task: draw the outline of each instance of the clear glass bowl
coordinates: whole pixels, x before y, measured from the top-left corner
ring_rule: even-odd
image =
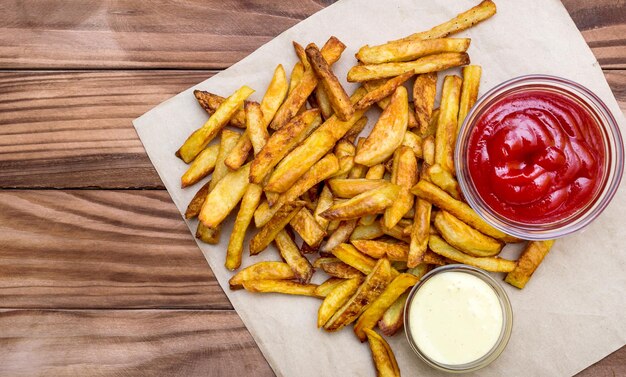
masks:
[[[563,78],[545,75],[527,75],[508,80],[493,88],[480,98],[467,116],[459,132],[454,156],[458,182],[467,202],[483,219],[494,227],[508,234],[527,240],[542,240],[558,238],[581,229],[598,217],[607,206],[617,191],[624,170],[624,151],[622,138],[617,122],[605,104],[592,92],[579,84]],[[467,166],[469,137],[477,119],[493,104],[506,96],[528,90],[537,90],[548,91],[569,97],[586,109],[599,126],[605,150],[605,169],[600,187],[590,202],[572,215],[550,223],[530,224],[511,220],[493,210],[480,196],[473,182]]]
[[[454,373],[465,373],[478,370],[488,365],[497,359],[506,347],[511,336],[513,321],[513,314],[510,300],[501,285],[484,271],[471,266],[460,264],[451,264],[445,266],[439,267],[431,271],[424,276],[418,284],[413,287],[406,301],[404,312],[404,324],[405,334],[410,345],[414,352],[426,363],[433,368],[444,371]],[[494,291],[499,300],[503,315],[502,327],[499,338],[490,351],[480,358],[474,361],[468,363],[451,365],[441,363],[429,357],[421,350],[414,340],[410,328],[410,311],[411,303],[417,292],[432,276],[447,272],[461,272],[470,274],[479,278],[489,285]]]

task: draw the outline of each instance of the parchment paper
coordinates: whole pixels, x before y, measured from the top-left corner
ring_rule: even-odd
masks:
[[[514,307],[514,326],[511,341],[498,361],[474,375],[487,376],[566,376],[574,374],[624,345],[626,338],[626,275],[625,230],[626,193],[622,186],[616,197],[601,217],[585,230],[558,241],[523,292],[504,284]],[[296,60],[290,41],[314,42],[321,46],[329,36],[335,35],[348,46],[341,59],[334,67],[337,76],[345,82],[347,70],[355,64],[354,53],[363,44],[373,45],[429,28],[478,3],[479,1],[343,0],[317,13],[282,34],[227,70],[166,101],[133,122],[148,154],[181,214],[201,183],[184,190],[180,189],[180,178],[187,166],[173,154],[191,132],[203,124],[208,115],[197,105],[192,89],[204,89],[226,96],[245,83],[257,90],[252,99],[260,101],[276,65],[282,63],[289,72]],[[483,66],[482,93],[504,80],[520,75],[534,73],[554,74],[577,81],[591,89],[607,103],[623,130],[625,121],[596,60],[561,3],[556,0],[534,0],[530,1],[499,1],[497,16],[459,35],[473,38],[469,52],[472,62]],[[226,246],[232,223],[224,227],[220,246],[198,243],[217,279],[278,376],[327,376],[344,375],[371,376],[375,374],[367,344],[359,343],[350,328],[335,334],[326,333],[316,328],[316,314],[320,301],[312,298],[230,291],[227,282],[231,275],[223,266]],[[409,348],[404,335],[400,333],[390,340],[404,376],[437,376],[442,375],[419,361]],[[279,260],[278,254],[272,248],[255,257],[244,256],[243,267],[262,260]],[[197,226],[196,220],[187,222],[192,234]],[[516,250],[507,251],[514,258]]]

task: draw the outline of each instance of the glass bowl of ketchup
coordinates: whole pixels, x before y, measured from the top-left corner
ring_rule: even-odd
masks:
[[[607,107],[595,94],[579,84],[559,77],[543,75],[529,75],[512,79],[495,87],[479,99],[466,118],[460,130],[455,151],[456,174],[462,191],[469,205],[490,224],[501,231],[523,239],[538,240],[558,238],[583,228],[596,218],[607,206],[617,190],[623,173],[624,155],[622,138],[616,121]]]

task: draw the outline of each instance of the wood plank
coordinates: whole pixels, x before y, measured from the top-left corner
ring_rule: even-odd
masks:
[[[78,188],[87,187],[110,188],[163,188],[162,184],[147,156],[132,126],[131,121],[160,102],[209,77],[213,73],[206,71],[112,71],[90,72],[17,72],[0,72],[0,92],[5,93],[0,100],[0,188]],[[626,70],[609,70],[604,73],[622,109],[626,113]]]
[[[280,33],[334,1],[301,0],[280,2],[268,0],[245,1],[197,0],[182,2],[159,1],[143,2],[128,0],[87,1],[79,0],[22,0],[0,2],[0,68],[11,69],[54,68],[58,69],[87,68],[172,68],[223,69],[238,61]],[[609,68],[626,68],[626,0],[563,0],[565,5],[603,66]]]
[[[609,377],[626,376],[626,346],[624,346],[591,366],[590,366],[573,377]]]
[[[93,190],[0,190],[0,308],[186,308],[233,309],[229,301],[221,289],[166,191],[135,190],[131,191]]]
[[[249,333],[234,311],[126,310],[72,311],[5,310],[0,313],[0,375],[17,377],[26,376],[182,376],[270,376],[274,375]]]

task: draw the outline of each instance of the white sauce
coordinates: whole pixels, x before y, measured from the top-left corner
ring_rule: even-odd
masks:
[[[434,275],[423,284],[416,293],[409,307],[409,321],[410,331],[416,345],[427,357],[442,364],[457,365],[472,362],[487,354],[497,342],[502,330],[503,314],[499,299],[494,290],[485,282],[479,278],[468,273],[451,271]]]

